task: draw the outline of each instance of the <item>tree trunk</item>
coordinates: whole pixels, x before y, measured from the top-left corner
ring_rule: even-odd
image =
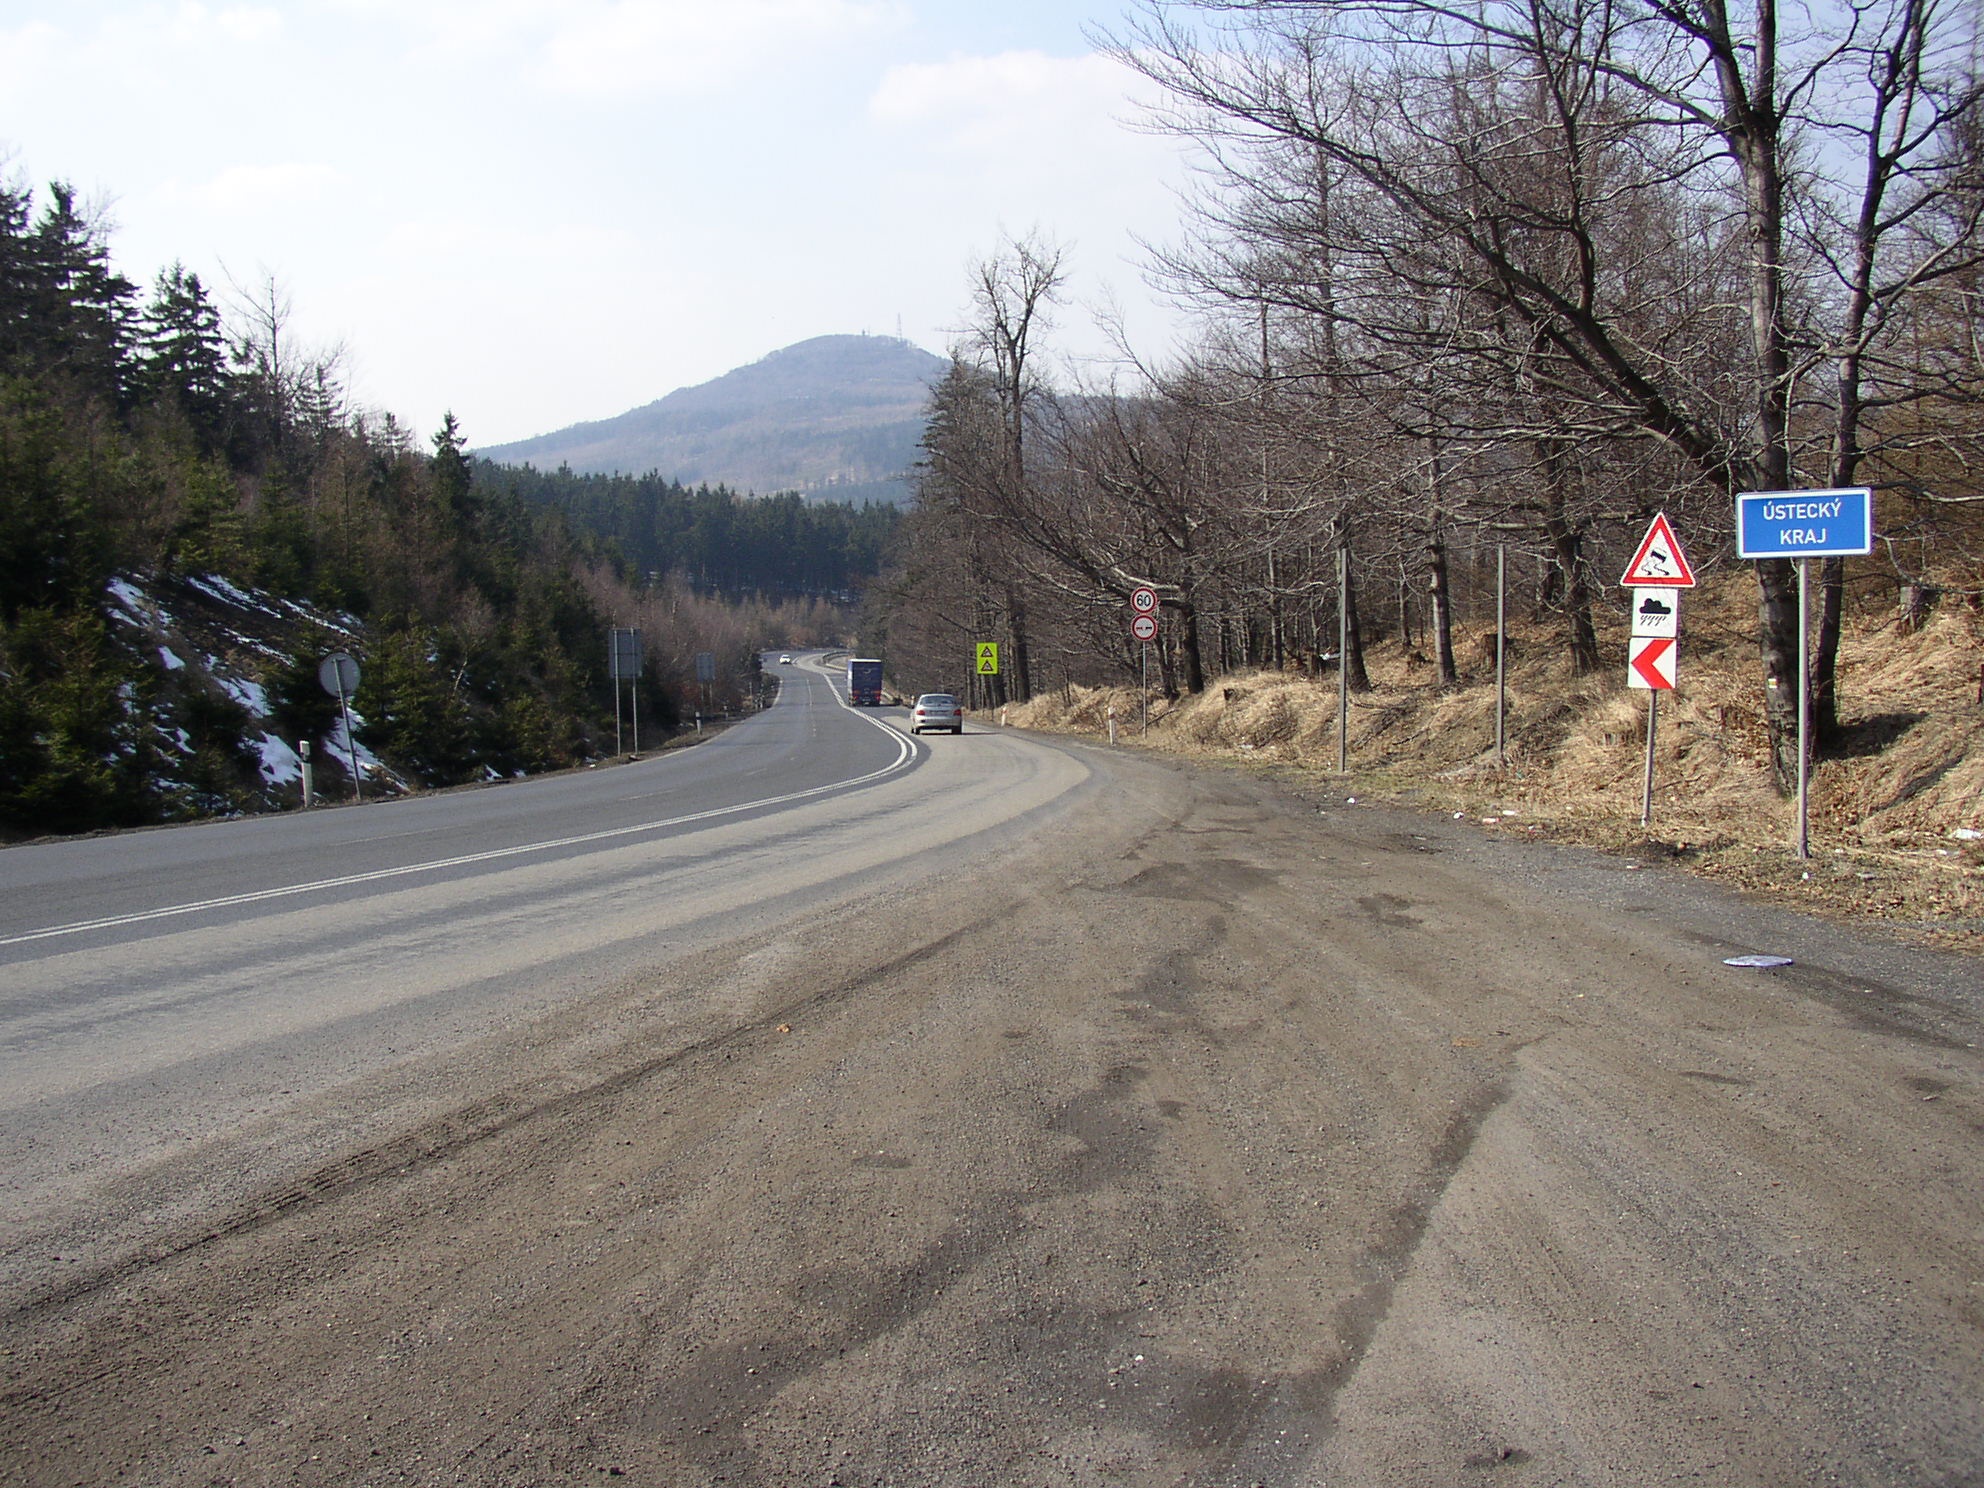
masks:
[[[1205,688],[1205,674],[1201,652],[1200,630],[1196,606],[1184,601],[1177,606],[1180,618],[1181,644],[1185,670],[1185,689],[1192,695],[1200,694]],[[1166,683],[1168,693],[1174,692],[1168,673]]]
[[[1450,687],[1457,685],[1459,680],[1453,652],[1449,565],[1446,545],[1442,536],[1436,533],[1428,545],[1428,579],[1433,642],[1440,685]]]
[[[1907,635],[1918,633],[1928,621],[1929,615],[1936,602],[1937,591],[1931,586],[1910,582],[1902,585],[1898,601],[1897,617],[1900,634]]]
[[[1844,559],[1834,555],[1823,560],[1820,571],[1821,602],[1818,627],[1809,662],[1809,683],[1812,699],[1811,727],[1817,746],[1821,749],[1837,741],[1840,731],[1836,682],[1836,667],[1843,621]]]
[[[1008,627],[1012,657],[1012,685],[1010,691],[1012,701],[1023,703],[1032,697],[1030,654],[1027,619],[1023,594],[1016,586],[1007,590]]]
[[[1584,533],[1564,519],[1560,512],[1552,511],[1545,524],[1555,562],[1549,570],[1553,583],[1559,583],[1568,634],[1573,676],[1593,675],[1601,668],[1591,604],[1591,598],[1582,552]]]
[[[1777,113],[1777,43],[1775,7],[1760,8],[1751,53],[1754,72],[1750,96],[1745,95],[1732,59],[1723,87],[1733,126],[1728,131],[1743,178],[1750,257],[1751,338],[1756,370],[1754,454],[1758,490],[1784,490],[1790,485],[1790,458],[1785,440],[1790,402],[1790,349],[1783,318],[1783,239],[1784,225],[1781,120]],[[1797,731],[1799,693],[1807,679],[1797,676],[1798,589],[1791,561],[1779,559],[1758,562],[1761,631],[1760,649],[1765,677],[1765,709],[1775,786],[1785,796],[1795,793],[1799,770]]]
[[[1343,596],[1345,604],[1345,634],[1347,638],[1346,654],[1339,658],[1339,665],[1348,667],[1347,684],[1349,690],[1362,694],[1372,691],[1367,668],[1357,600],[1357,588],[1354,576],[1354,567],[1349,560],[1349,551],[1345,549],[1345,576],[1343,586]]]
[[[1286,642],[1275,555],[1271,545],[1267,554],[1268,615],[1268,659],[1277,673],[1286,669]]]

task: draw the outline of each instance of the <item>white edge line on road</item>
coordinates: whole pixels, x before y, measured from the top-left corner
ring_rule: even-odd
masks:
[[[208,910],[233,907],[286,897],[625,837],[769,807],[788,804],[874,782],[900,770],[917,756],[914,742],[875,719],[863,719],[885,730],[899,745],[898,757],[885,767],[862,776],[783,795],[652,822],[356,874],[56,926],[0,938],[0,948],[44,939],[119,927]]]

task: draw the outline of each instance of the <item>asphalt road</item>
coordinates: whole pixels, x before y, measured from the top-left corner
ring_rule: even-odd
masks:
[[[241,1199],[282,1170],[376,1135],[402,1115],[337,1105],[315,1120],[295,1117],[313,1101],[412,1060],[436,1057],[556,1008],[576,986],[596,987],[702,943],[825,909],[847,893],[920,876],[951,841],[1023,816],[1081,781],[1073,762],[982,742],[960,806],[957,767],[902,733],[903,709],[847,709],[843,675],[808,664],[784,668],[778,704],[696,747],[617,767],[389,803],[22,847],[0,853],[0,1171],[6,1175],[0,1296],[48,1285],[50,1277],[109,1260],[174,1216]],[[169,1161],[172,1182],[154,1185],[140,1176]],[[187,1153],[225,1153],[220,1162],[185,1163]]]
[[[1977,964],[1764,909],[1665,871],[1347,803],[1263,780],[973,726],[913,747],[894,718],[844,710],[799,667],[779,707],[682,757],[414,803],[0,852],[1,1189],[0,1480],[19,1483],[918,1484],[1969,1484],[1984,1480],[1984,979]],[[1778,972],[1724,966],[1755,950],[1793,958]]]

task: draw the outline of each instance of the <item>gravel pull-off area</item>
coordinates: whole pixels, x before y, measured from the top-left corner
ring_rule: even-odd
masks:
[[[1099,787],[1034,837],[958,858],[943,878],[588,988],[453,1071],[457,1102],[231,1212],[192,1215],[136,1253],[6,1300],[0,1479],[12,1484],[848,1485],[1593,1485],[1964,1485],[1984,1481],[1984,977],[1978,963],[1763,909],[1665,868],[1495,836],[1475,824],[1310,800],[1241,774],[1096,754]],[[1754,951],[1793,959],[1777,971],[1723,965]]]

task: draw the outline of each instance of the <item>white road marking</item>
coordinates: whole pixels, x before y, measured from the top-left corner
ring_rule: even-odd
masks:
[[[355,874],[55,926],[0,938],[0,948],[56,937],[127,926],[170,917],[261,902],[279,898],[609,840],[800,801],[870,783],[903,769],[918,753],[911,741],[873,720],[900,746],[896,760],[864,776],[782,795],[651,822]]]

